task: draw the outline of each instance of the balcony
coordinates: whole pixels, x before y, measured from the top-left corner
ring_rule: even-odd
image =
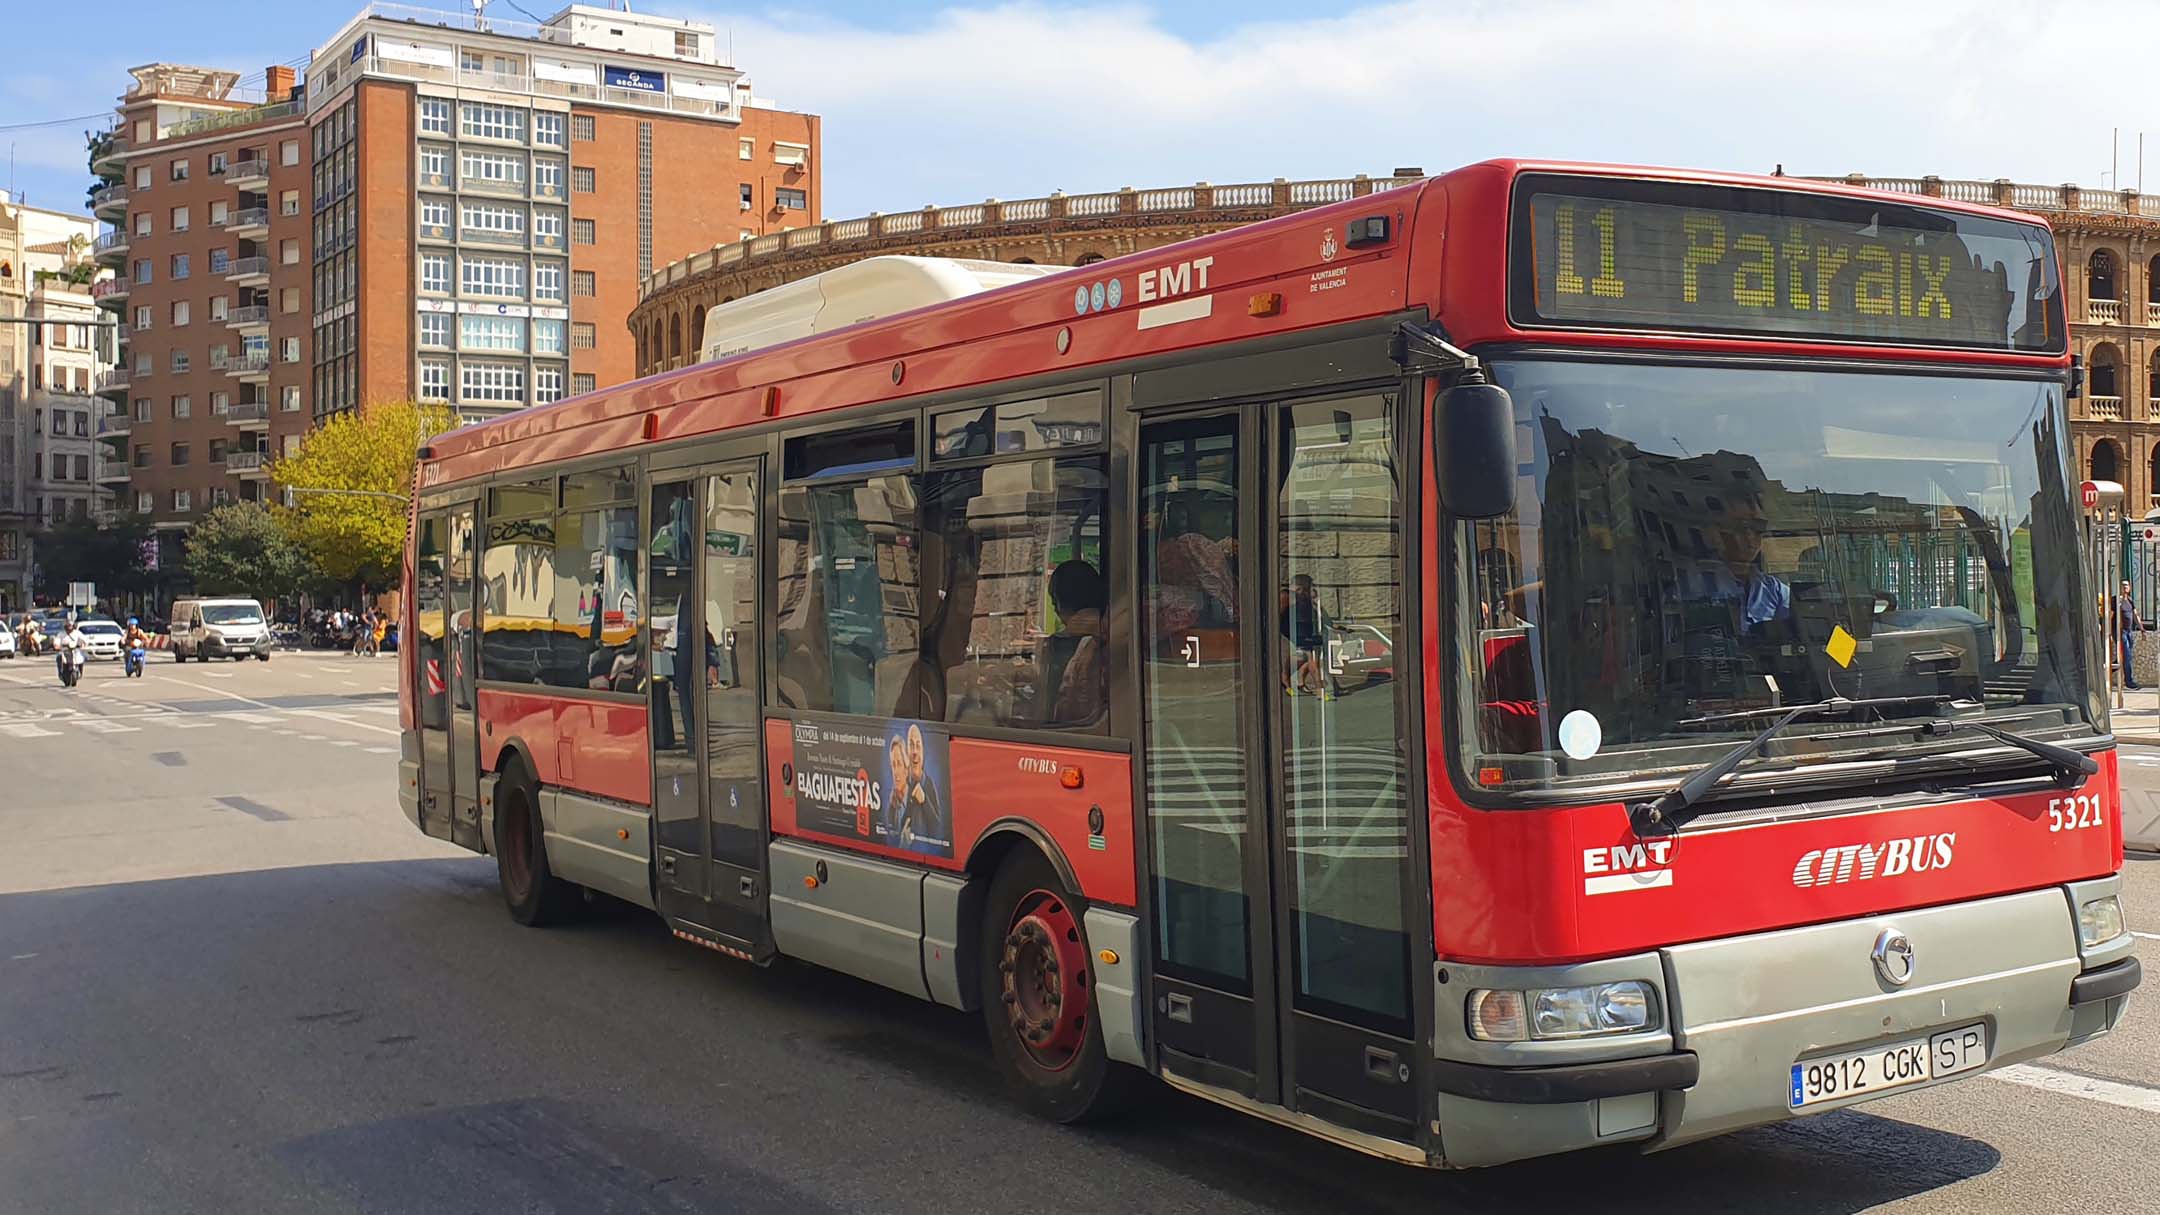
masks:
[[[2125,308],[2123,301],[2111,299],[2090,299],[2087,308],[2087,322],[2097,324],[2122,324]]]
[[[260,450],[252,451],[227,451],[225,458],[226,471],[245,480],[268,480],[268,453]]]
[[[116,174],[124,170],[126,159],[130,151],[130,140],[116,131],[109,143],[92,161],[90,167],[92,173],[97,175]]]
[[[129,236],[124,228],[116,228],[97,236],[93,248],[94,259],[100,265],[111,267],[117,270],[124,268],[129,246]]]
[[[2124,398],[2120,396],[2108,396],[2087,394],[2084,398],[2086,415],[2089,420],[2100,421],[2121,421],[2124,417]]]
[[[270,169],[268,161],[258,157],[229,162],[225,175],[227,183],[239,189],[260,189],[268,186]]]
[[[2147,302],[2144,306],[2144,324],[2150,327],[2160,327],[2160,299],[2155,299]]]
[[[96,381],[95,390],[97,394],[118,401],[125,400],[131,385],[132,376],[129,367],[114,367],[102,372]]]
[[[239,286],[255,286],[267,284],[270,274],[270,259],[266,256],[253,256],[234,259],[230,261],[224,274],[228,280]]]
[[[129,197],[129,188],[124,182],[106,185],[97,190],[92,197],[92,211],[98,219],[117,224],[125,219]]]
[[[97,463],[97,481],[104,485],[125,484],[130,478],[129,466],[125,461],[107,458],[100,458]]]
[[[99,306],[124,313],[127,299],[131,289],[131,282],[124,276],[117,276],[97,281],[92,285],[91,292],[93,299]]]
[[[244,401],[230,405],[224,416],[226,424],[244,431],[255,430],[267,430],[268,424],[269,404],[264,401]]]
[[[132,417],[124,408],[101,416],[98,421],[97,438],[123,438],[130,434],[132,423]]]
[[[270,310],[265,304],[230,308],[224,321],[228,326],[237,329],[267,329],[270,322]]]
[[[266,383],[269,375],[270,357],[268,350],[244,352],[234,358],[225,369],[227,373],[245,382]]]
[[[248,207],[229,211],[225,227],[228,232],[241,239],[264,239],[268,234],[270,213],[267,207]]]

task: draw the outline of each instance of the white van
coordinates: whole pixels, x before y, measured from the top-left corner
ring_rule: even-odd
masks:
[[[272,639],[264,611],[257,600],[243,598],[183,599],[174,604],[170,624],[170,647],[176,661],[185,661],[191,657],[204,663],[216,656],[241,660],[251,656],[266,662],[271,659]]]

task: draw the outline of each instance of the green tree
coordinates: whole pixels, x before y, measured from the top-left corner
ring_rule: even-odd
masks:
[[[146,567],[143,558],[144,544],[154,536],[148,520],[129,515],[107,525],[88,519],[67,519],[35,534],[33,540],[37,569],[37,593],[55,600],[64,597],[70,582],[93,582],[101,599],[120,593],[150,589],[155,577]]]
[[[334,581],[379,587],[396,584],[408,524],[408,505],[419,444],[455,424],[447,408],[389,401],[335,416],[306,437],[294,455],[275,461],[268,472],[276,486],[293,491],[293,505],[280,511],[281,526],[314,565]]]
[[[240,595],[266,599],[289,599],[310,582],[314,571],[305,553],[292,541],[268,507],[258,502],[237,502],[214,508],[195,526],[188,538],[186,569],[199,593]]]

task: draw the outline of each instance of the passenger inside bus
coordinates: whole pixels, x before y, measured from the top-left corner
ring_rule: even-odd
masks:
[[[1107,600],[1104,578],[1090,562],[1074,559],[1059,564],[1051,573],[1047,590],[1060,625],[1038,653],[1039,672],[1036,685],[1044,700],[1041,720],[1054,723],[1080,723],[1094,720],[1103,710],[1105,698],[1105,624],[1103,615]]]

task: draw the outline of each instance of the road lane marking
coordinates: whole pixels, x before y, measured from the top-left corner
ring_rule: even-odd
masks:
[[[2002,1081],[2149,1113],[2160,1114],[2160,1089],[2105,1080],[2029,1064],[2018,1064],[1984,1074]]]
[[[377,754],[388,755],[397,753],[396,749],[385,747],[366,747],[365,752],[371,754]]]
[[[52,737],[58,736],[58,732],[46,729],[34,723],[0,723],[0,732],[19,738]]]
[[[101,719],[93,719],[80,723],[83,728],[99,734],[114,734],[128,732],[139,732],[140,727],[128,725],[113,721]]]
[[[281,710],[278,706],[222,689],[193,683],[173,678],[172,682],[237,701],[271,712],[321,718],[358,728],[394,735],[401,735],[401,730],[355,721],[346,721],[326,712],[310,709]]]
[[[2129,934],[2136,938],[2151,940],[2160,940],[2160,934],[2135,931],[2133,931]]]

